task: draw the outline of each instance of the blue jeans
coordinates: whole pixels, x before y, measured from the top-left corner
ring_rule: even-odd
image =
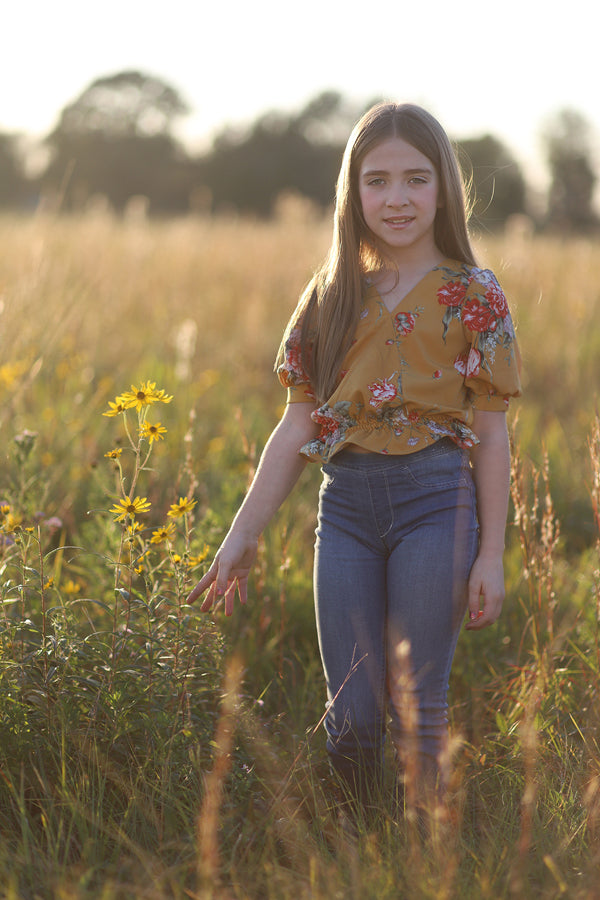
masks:
[[[317,627],[328,695],[327,748],[333,768],[359,799],[381,783],[384,737],[389,716],[391,737],[402,760],[409,739],[416,748],[417,769],[428,784],[437,778],[439,757],[447,734],[447,697],[450,668],[467,604],[467,579],[477,551],[478,537],[474,489],[468,454],[446,438],[422,450],[400,457],[342,451],[323,467],[316,535],[314,584]],[[413,728],[407,719],[411,709],[417,720]]]

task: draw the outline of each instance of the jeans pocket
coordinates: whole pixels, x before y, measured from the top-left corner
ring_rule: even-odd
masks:
[[[439,452],[430,454],[410,461],[407,470],[416,485],[426,488],[456,488],[469,485],[471,479],[469,463],[465,451],[455,446],[446,448],[440,448]]]

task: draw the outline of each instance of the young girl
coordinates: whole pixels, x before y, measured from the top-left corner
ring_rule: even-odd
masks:
[[[509,449],[505,414],[509,397],[520,395],[518,350],[506,299],[493,273],[476,266],[467,231],[463,185],[451,144],[437,120],[417,105],[381,104],[362,116],[348,141],[338,181],[333,239],[329,256],[304,292],[287,328],[278,357],[278,376],[288,391],[288,404],[263,453],[255,478],[212,565],[189,596],[192,602],[208,589],[203,611],[223,597],[226,615],[231,615],[236,588],[244,604],[259,535],[294,485],[308,459],[323,465],[315,546],[314,585],[318,637],[327,687],[327,748],[332,767],[355,797],[365,801],[381,781],[384,734],[389,716],[393,741],[401,760],[406,751],[408,713],[415,708],[419,792],[440,782],[440,755],[446,737],[448,676],[458,636],[466,612],[468,630],[490,626],[500,614],[504,593],[502,560],[509,487]]]

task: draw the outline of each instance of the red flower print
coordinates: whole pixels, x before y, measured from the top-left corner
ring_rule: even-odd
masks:
[[[480,351],[473,348],[462,353],[457,356],[454,362],[454,366],[460,374],[467,378],[475,377],[479,374],[481,367],[482,355]]]
[[[462,317],[463,321],[469,330],[481,333],[488,331],[494,332],[498,326],[498,321],[493,311],[489,307],[482,305],[478,298],[473,297],[464,304],[462,312]]]
[[[288,347],[288,351],[287,355],[288,359],[288,363],[291,369],[296,372],[301,371],[301,360],[300,347],[298,346]]]
[[[371,393],[370,406],[377,407],[387,401],[394,399],[397,395],[397,389],[390,379],[385,378],[376,381],[368,385],[368,388]]]
[[[286,343],[284,368],[290,373],[295,376],[295,381],[307,381],[309,380],[303,368],[300,347],[300,328],[295,328],[291,333]]]
[[[319,436],[321,439],[325,438],[330,435],[334,435],[338,430],[338,423],[333,419],[325,419],[322,423],[322,427]]]
[[[486,291],[485,298],[489,305],[499,318],[504,318],[509,312],[506,298],[500,286],[496,283],[492,282]]]
[[[455,307],[461,304],[466,292],[466,286],[461,282],[449,282],[437,290],[437,294],[439,303],[448,306]]]
[[[468,350],[456,356],[454,363],[454,367],[461,375],[465,376],[467,368]]]
[[[414,329],[416,321],[415,315],[408,312],[401,312],[396,315],[394,321],[395,327],[398,333],[402,335],[406,335],[412,332]]]
[[[480,351],[474,348],[471,348],[468,355],[466,370],[466,378],[476,377],[479,373],[481,368],[482,355]]]
[[[311,417],[315,423],[321,426],[319,434],[319,438],[324,440],[329,436],[335,435],[339,428],[339,423],[330,410],[325,408],[322,413],[321,408],[313,412]]]
[[[438,369],[433,372],[433,378],[435,379],[439,379],[442,377],[442,373],[441,370]]]

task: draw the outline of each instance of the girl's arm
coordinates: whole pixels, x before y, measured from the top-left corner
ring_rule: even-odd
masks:
[[[256,555],[259,537],[266,525],[293,488],[306,463],[306,459],[299,455],[299,449],[317,434],[318,428],[310,417],[315,407],[310,403],[296,402],[286,406],[283,416],[271,435],[262,454],[256,473],[246,496],[232,523],[228,533],[218,551],[210,568],[189,595],[187,602],[193,602],[208,588],[208,594],[201,607],[202,611],[208,611],[218,597],[225,596],[225,615],[232,615],[236,586],[242,605],[247,601],[247,580]]]
[[[496,621],[500,614],[505,594],[504,583],[503,557],[510,484],[510,451],[505,412],[476,411],[472,428],[481,442],[471,452],[476,491],[480,536],[479,552],[471,571],[469,581],[469,620],[465,628],[475,630],[486,627]]]

